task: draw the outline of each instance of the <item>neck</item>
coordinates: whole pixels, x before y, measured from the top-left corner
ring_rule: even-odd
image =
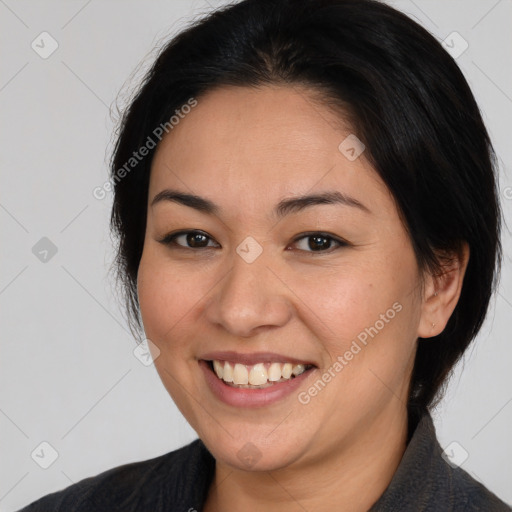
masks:
[[[367,511],[378,500],[389,484],[399,464],[406,447],[408,428],[408,421],[406,409],[401,410],[399,415],[396,409],[389,413],[381,415],[364,431],[358,431],[352,442],[343,444],[339,449],[328,450],[329,456],[300,467],[289,467],[273,471],[253,472],[234,469],[217,460],[214,478],[204,508],[204,512],[225,512],[233,510],[276,512],[314,510],[318,511],[339,510],[342,503],[344,512],[358,512]]]

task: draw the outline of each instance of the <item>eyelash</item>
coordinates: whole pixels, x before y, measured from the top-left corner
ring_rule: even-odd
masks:
[[[158,242],[168,246],[172,249],[180,249],[193,251],[197,251],[210,249],[218,247],[212,246],[201,247],[195,248],[181,245],[176,243],[177,238],[184,235],[195,234],[203,235],[212,242],[214,240],[204,232],[199,230],[183,230],[174,233],[170,233],[158,241]],[[330,253],[339,248],[349,246],[350,244],[344,240],[327,233],[314,231],[312,232],[303,233],[294,239],[292,243],[297,243],[298,241],[316,236],[324,238],[337,244],[337,247],[330,247],[326,250],[312,251],[314,250],[306,250],[298,249],[302,252],[309,253],[313,255]]]

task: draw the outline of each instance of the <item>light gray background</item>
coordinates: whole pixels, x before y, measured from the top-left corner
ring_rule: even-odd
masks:
[[[37,498],[117,465],[158,456],[191,441],[196,435],[181,416],[162,385],[153,366],[144,366],[133,354],[136,344],[128,330],[106,272],[113,256],[108,231],[111,196],[97,201],[91,191],[106,182],[114,123],[110,111],[123,84],[145,57],[150,64],[152,48],[162,39],[177,32],[187,20],[225,2],[212,0],[122,1],[28,1],[0,0],[1,75],[0,80],[2,186],[0,190],[0,207],[2,259],[0,277],[1,364],[0,429],[0,511],[13,511]],[[505,258],[501,287],[480,336],[451,381],[447,397],[434,416],[442,447],[456,440],[470,455],[461,466],[508,502],[512,503],[511,441],[512,409],[510,317],[512,312],[510,233],[505,227],[503,239]],[[457,60],[476,95],[500,158],[502,200],[506,218],[510,218],[512,198],[511,180],[512,46],[512,0],[403,0],[391,3],[413,17],[441,40],[456,30],[470,45]],[[42,59],[30,46],[42,31],[48,31],[60,46],[48,59]],[[58,459],[47,469],[42,469],[30,455],[45,440],[58,451]],[[42,237],[50,238],[58,252],[44,263],[31,250]]]

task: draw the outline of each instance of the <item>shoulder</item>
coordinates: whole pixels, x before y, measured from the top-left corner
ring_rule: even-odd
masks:
[[[189,493],[196,494],[198,486],[206,487],[214,466],[214,459],[205,448],[203,443],[198,439],[188,445],[163,455],[143,461],[126,464],[105,471],[95,476],[86,478],[60,491],[47,495],[28,505],[18,512],[44,512],[48,511],[63,512],[95,512],[120,510],[127,511],[150,510],[156,512],[171,504],[188,500]]]
[[[429,416],[423,419],[419,434],[422,436],[426,446],[430,444],[431,456],[431,466],[434,472],[430,479],[430,489],[437,489],[439,493],[437,497],[443,500],[447,510],[458,512],[511,512],[512,508],[504,502],[462,468],[450,460],[451,455],[443,450],[439,443],[432,419]]]
[[[425,413],[418,422],[400,463],[387,489],[371,509],[371,512],[393,512],[397,510],[415,510],[423,512],[511,512],[512,508],[461,468],[454,464],[440,446],[432,419],[429,413]]]
[[[508,512],[512,511],[512,507],[509,506],[489,490],[460,467],[450,468],[450,478],[454,500],[454,510],[458,512],[466,511],[473,512],[485,511],[492,512]]]

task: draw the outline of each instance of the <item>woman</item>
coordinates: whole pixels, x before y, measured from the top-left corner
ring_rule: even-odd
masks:
[[[403,14],[372,0],[246,0],[213,13],[177,36],[162,51],[124,117],[111,165],[115,196],[111,224],[119,239],[117,262],[135,334],[144,332],[162,382],[200,438],[190,445],[151,460],[117,467],[39,500],[23,510],[223,511],[228,510],[464,511],[469,510],[503,511],[511,508],[457,466],[439,447],[429,410],[436,404],[449,373],[480,329],[495,285],[500,261],[500,211],[497,199],[492,147],[471,91],[456,64],[433,37]]]

